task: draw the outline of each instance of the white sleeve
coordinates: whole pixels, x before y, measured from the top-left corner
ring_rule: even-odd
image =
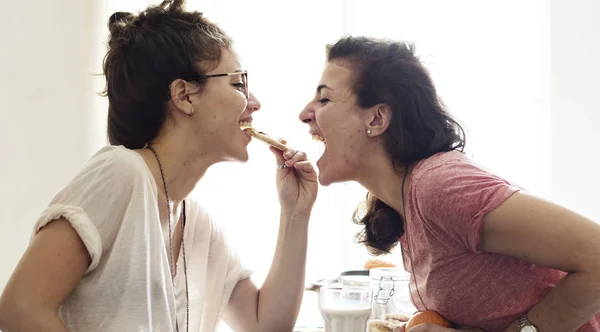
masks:
[[[233,280],[236,285],[239,281],[250,278],[253,272],[244,262],[239,250],[237,249],[236,245],[229,240],[229,237],[224,227],[219,222],[215,221],[210,217],[213,224],[213,230],[211,236],[212,237],[211,241],[213,244],[217,244],[221,247],[220,252],[226,253],[229,264],[228,273],[228,279]]]
[[[103,149],[96,154],[86,165],[83,169],[64,189],[55,196],[51,203],[37,221],[34,227],[32,237],[51,221],[61,218],[68,220],[80,237],[90,256],[91,262],[85,273],[89,273],[96,268],[102,255],[113,243],[121,225],[125,212],[131,204],[131,199],[136,182],[142,176],[139,172],[139,160],[131,159],[137,157],[130,154],[135,152],[122,150],[123,148],[112,147]]]
[[[225,228],[222,224],[215,220],[213,216],[208,209],[195,199],[189,201],[194,208],[194,214],[196,217],[196,227],[204,227],[201,232],[208,233],[208,241],[210,244],[210,250],[211,254],[209,258],[209,264],[213,261],[219,261],[219,264],[226,264],[226,280],[234,285],[239,281],[249,278],[253,272],[245,265],[235,245],[230,242]]]
[[[236,246],[231,246],[230,249],[232,266],[231,271],[235,271],[237,275],[237,282],[250,278],[253,272],[244,262],[239,252],[235,247]]]

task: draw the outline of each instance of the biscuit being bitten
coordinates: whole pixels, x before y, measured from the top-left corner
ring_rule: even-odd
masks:
[[[288,147],[280,142],[271,137],[264,133],[258,131],[253,128],[249,127],[242,130],[252,137],[259,139],[259,140],[268,144],[282,151],[287,151]]]

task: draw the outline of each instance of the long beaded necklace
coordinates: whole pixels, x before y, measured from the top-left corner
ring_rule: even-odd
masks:
[[[172,242],[171,213],[170,201],[167,188],[167,184],[161,161],[155,149],[148,145],[147,147],[154,155],[158,163],[164,187],[166,199],[168,216],[169,246],[169,253],[171,278],[173,287],[175,290],[174,279],[174,262]],[[187,267],[184,237],[184,233],[186,224],[186,213],[185,200],[182,201],[182,211],[181,215],[182,221],[182,235],[181,242],[183,259],[186,299],[186,332],[189,332],[189,296],[187,272]],[[179,326],[176,313],[175,323],[176,321],[176,331],[179,332]]]

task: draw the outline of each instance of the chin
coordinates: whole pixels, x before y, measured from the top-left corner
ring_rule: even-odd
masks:
[[[244,150],[238,151],[232,156],[232,159],[235,161],[242,162],[244,163],[248,161],[249,157],[249,156],[248,152],[246,148],[242,149]]]
[[[324,186],[328,186],[332,183],[330,179],[324,176],[322,172],[321,174],[319,171],[318,177],[318,181],[320,185]]]
[[[351,179],[346,177],[345,174],[344,174],[337,172],[324,172],[320,171],[318,175],[318,180],[321,186],[328,186],[335,183],[341,183],[351,181]]]
[[[232,151],[231,150],[223,153],[221,158],[220,161],[223,162],[240,162],[244,163],[248,161],[249,157],[248,151],[244,148],[243,150],[239,148]]]
[[[234,155],[229,157],[226,161],[235,162],[246,163],[248,160],[249,159],[248,154],[244,154],[246,155]]]

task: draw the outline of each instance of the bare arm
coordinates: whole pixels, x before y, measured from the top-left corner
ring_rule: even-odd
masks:
[[[260,290],[248,279],[240,281],[235,288],[229,302],[224,318],[235,331],[252,332],[256,331],[264,332],[275,331],[279,332],[292,331],[299,311],[303,294],[307,244],[308,217],[292,217],[282,216],[274,259],[267,277]]]
[[[52,332],[66,332],[67,330],[58,316],[58,308],[66,299],[78,282],[89,265],[91,260],[86,248],[76,232],[67,220],[61,218],[51,222],[39,231],[24,254],[8,282],[0,298],[0,330],[7,332],[27,332],[31,331]]]
[[[574,331],[589,320],[600,311],[600,225],[557,205],[524,193],[516,193],[499,207],[484,217],[480,249],[484,251],[508,255],[543,266],[568,272],[567,276],[557,284],[555,288],[528,313],[529,320],[542,332],[561,331]],[[506,331],[517,331],[515,322]]]

